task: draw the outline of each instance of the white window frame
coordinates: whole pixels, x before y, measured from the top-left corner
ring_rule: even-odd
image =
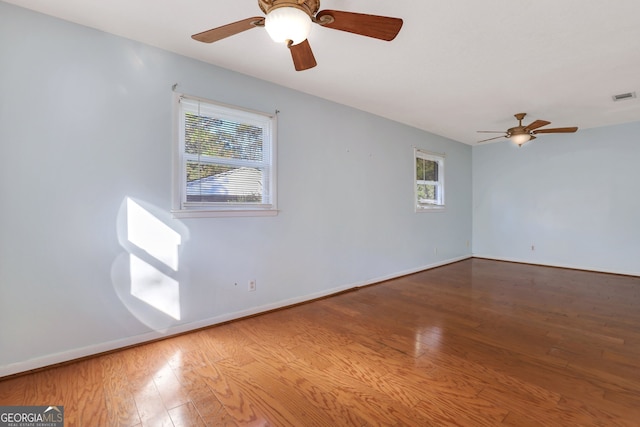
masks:
[[[277,127],[277,115],[250,110],[206,99],[178,93],[174,93],[174,100],[173,176],[172,213],[174,218],[194,218],[240,216],[274,216],[278,214],[277,203],[276,181],[277,175],[276,161]],[[262,128],[264,137],[263,144],[263,158],[261,162],[216,158],[216,164],[231,166],[257,166],[264,167],[265,173],[263,183],[268,199],[262,203],[250,203],[236,202],[232,203],[208,202],[187,202],[187,181],[186,164],[192,155],[185,152],[185,112],[181,103],[183,99],[194,102],[205,104],[208,111],[214,111],[217,117],[227,120],[251,124]]]
[[[413,177],[414,197],[414,207],[416,212],[422,212],[443,211],[445,207],[445,155],[431,152],[414,147]],[[416,173],[419,159],[422,159],[438,163],[438,181],[433,181],[417,180]],[[433,185],[437,187],[436,193],[437,195],[436,199],[421,202],[418,199],[418,185]]]

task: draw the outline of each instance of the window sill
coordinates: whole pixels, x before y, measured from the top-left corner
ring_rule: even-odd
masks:
[[[275,209],[229,209],[225,210],[219,209],[215,210],[195,209],[191,209],[189,210],[173,210],[171,211],[173,218],[179,219],[184,218],[203,218],[226,217],[254,217],[277,216],[279,211]]]
[[[415,210],[416,213],[433,212],[441,212],[445,211],[445,206],[430,206],[426,207],[416,207]]]

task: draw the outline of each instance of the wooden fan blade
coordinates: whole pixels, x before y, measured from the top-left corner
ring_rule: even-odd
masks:
[[[502,135],[500,136],[491,138],[479,141],[476,143],[480,143],[493,140],[502,138],[506,138],[508,136],[504,135]]]
[[[403,24],[403,19],[389,17],[332,10],[324,10],[316,13],[316,22],[325,27],[383,40],[390,41],[396,37],[400,30]]]
[[[525,131],[530,131],[550,124],[551,122],[543,120],[537,120],[525,127]]]
[[[572,133],[577,131],[579,127],[566,127],[562,128],[556,128],[546,129],[536,130],[532,132],[533,134],[554,133]]]
[[[290,43],[288,46],[290,50],[296,71],[301,71],[309,69],[315,67],[317,64],[308,40],[304,40],[304,41],[298,44],[294,45]]]
[[[263,25],[264,21],[264,17],[253,17],[208,30],[191,36],[194,40],[206,43],[211,43],[245,31]]]

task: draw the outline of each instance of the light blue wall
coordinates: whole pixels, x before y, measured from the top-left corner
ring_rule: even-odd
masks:
[[[0,317],[0,376],[284,305],[469,256],[471,235],[471,147],[340,105],[104,33],[41,15],[0,2]],[[171,218],[172,84],[186,93],[260,111],[280,110],[278,152],[279,216],[263,218],[222,218],[175,220]],[[128,295],[128,254],[125,200],[129,197],[182,236],[179,270],[172,276],[180,284],[180,321],[166,317]],[[413,146],[446,154],[447,211],[416,214],[413,210]],[[257,279],[257,292],[248,293],[247,280]]]
[[[478,256],[601,271],[640,275],[640,122],[630,124],[593,129],[579,130],[576,134],[546,135],[520,148],[508,142],[473,147],[473,253]]]

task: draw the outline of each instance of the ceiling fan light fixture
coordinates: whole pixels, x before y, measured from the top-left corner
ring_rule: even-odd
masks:
[[[527,133],[517,133],[519,134],[514,134],[509,137],[511,141],[519,146],[521,146],[527,142],[531,139],[531,135]]]
[[[310,34],[312,22],[310,16],[302,10],[295,7],[287,6],[273,9],[267,14],[265,21],[265,28],[272,40],[278,43],[282,43],[290,41],[295,45],[300,43],[307,39],[308,35]]]

